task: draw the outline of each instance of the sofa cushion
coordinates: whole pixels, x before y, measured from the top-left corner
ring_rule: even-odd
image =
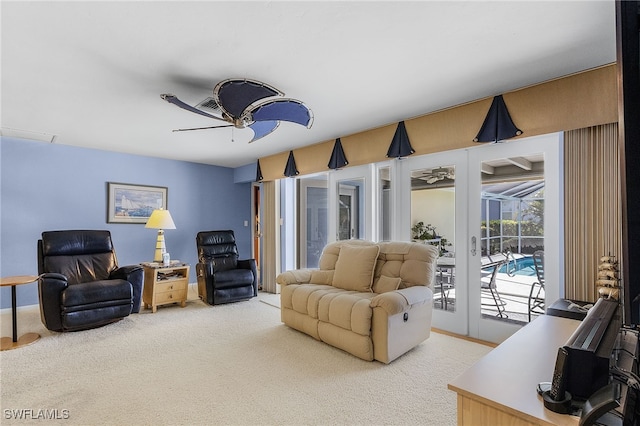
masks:
[[[356,239],[352,239],[348,240],[339,240],[328,244],[323,250],[319,260],[318,267],[321,270],[335,270],[335,266],[339,256],[341,247],[345,245],[358,246],[368,246],[377,245],[379,244],[372,241]]]
[[[315,270],[311,272],[311,276],[309,282],[315,284],[332,285],[333,278],[334,272],[333,270]]]
[[[324,295],[318,301],[317,317],[321,323],[328,323],[345,330],[351,331],[357,334],[365,336],[369,336],[371,331],[371,320],[373,313],[371,305],[371,299],[377,295],[371,293],[344,291],[341,290],[334,293],[328,293]]]
[[[285,309],[290,309],[298,313],[309,316],[316,319],[318,318],[318,308],[319,300],[329,294],[342,292],[342,290],[329,285],[307,284],[291,284],[282,288],[281,293],[281,306]]]
[[[435,270],[436,260],[438,256],[438,249],[434,246],[425,244],[401,242],[379,242],[380,249],[380,253],[376,267],[375,277],[383,275],[391,277],[401,277],[401,282],[399,288],[401,289],[417,285],[420,286],[430,286],[435,276]]]
[[[332,286],[347,290],[363,292],[371,292],[371,288],[376,262],[379,252],[379,248],[377,245],[367,246],[358,246],[345,244],[341,247],[333,277]]]
[[[401,278],[399,277],[394,278],[383,275],[375,279],[374,283],[372,288],[373,292],[379,294],[397,290],[401,282]]]

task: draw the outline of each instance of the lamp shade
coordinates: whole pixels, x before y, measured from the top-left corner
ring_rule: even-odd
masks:
[[[150,217],[145,226],[145,228],[160,229],[176,229],[176,227],[169,211],[161,208],[153,211]]]

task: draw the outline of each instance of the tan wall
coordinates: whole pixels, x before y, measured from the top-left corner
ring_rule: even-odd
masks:
[[[617,102],[617,79],[616,64],[603,67],[502,94],[514,122],[523,132],[521,138],[561,131],[571,130],[614,122],[618,121]],[[480,129],[492,101],[491,97],[404,121],[412,146],[418,155],[476,146],[472,141]],[[392,124],[352,135],[340,137],[350,167],[383,161],[398,123]],[[332,140],[294,150],[296,164],[301,175],[326,171],[334,144]],[[268,181],[282,178],[288,156],[288,151],[259,159],[264,180]]]

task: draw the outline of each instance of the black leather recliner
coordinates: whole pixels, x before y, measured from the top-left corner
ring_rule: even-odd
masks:
[[[196,240],[199,262],[196,267],[199,297],[208,304],[214,305],[245,300],[257,296],[257,272],[255,259],[238,260],[239,257],[233,230],[222,230],[220,231],[202,231],[197,234]]]
[[[137,265],[118,267],[116,256],[109,231],[91,230],[43,231],[42,239],[38,241],[38,269],[39,273],[38,286],[40,303],[41,319],[46,328],[53,331],[74,331],[99,327],[119,320],[133,313],[139,313],[143,282],[143,268]]]

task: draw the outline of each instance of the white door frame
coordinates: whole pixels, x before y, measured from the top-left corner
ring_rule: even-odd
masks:
[[[468,335],[468,321],[467,258],[467,229],[468,219],[466,215],[466,206],[468,202],[467,179],[467,150],[461,149],[408,158],[398,161],[398,167],[400,171],[397,187],[400,197],[400,209],[397,209],[396,234],[403,241],[411,241],[411,171],[419,169],[432,168],[443,166],[455,166],[455,236],[454,240],[455,254],[455,282],[456,300],[455,311],[433,310],[432,326],[450,332],[462,335]]]
[[[478,284],[469,286],[469,336],[499,344],[522,326],[481,316],[481,305],[480,268],[481,264],[480,239],[481,205],[480,201],[481,187],[480,179],[482,162],[496,158],[515,157],[533,153],[544,153],[544,177],[545,181],[544,216],[544,238],[545,258],[553,261],[545,262],[545,286],[546,306],[558,299],[564,286],[564,270],[563,181],[562,157],[563,133],[556,133],[494,144],[484,145],[468,149],[469,157],[469,177],[468,181],[469,193],[468,215],[469,221],[468,227],[469,255],[468,282]],[[472,254],[471,239],[476,238],[476,253]]]
[[[362,179],[364,183],[364,189],[359,196],[364,197],[360,204],[364,207],[360,210],[360,218],[365,221],[361,228],[364,229],[364,235],[358,236],[361,239],[373,240],[373,193],[373,181],[375,173],[375,165],[370,164],[336,171],[329,173],[328,186],[328,236],[327,241],[332,242],[337,240],[338,209],[338,204],[337,200],[339,191],[339,185],[342,181],[349,180],[349,181]]]

